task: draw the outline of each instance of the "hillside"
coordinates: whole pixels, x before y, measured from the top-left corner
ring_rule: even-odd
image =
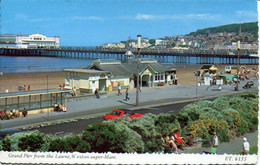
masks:
[[[241,24],[241,29],[242,33],[244,32],[248,32],[252,34],[256,37],[258,36],[258,22],[250,22],[248,23],[236,24],[222,25],[224,26],[213,27],[202,29],[200,29],[195,32],[192,32],[188,35],[198,36],[196,35],[201,35],[209,33],[227,32],[233,32],[238,33],[239,31],[240,26]]]

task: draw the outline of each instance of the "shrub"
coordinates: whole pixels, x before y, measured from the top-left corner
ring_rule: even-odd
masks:
[[[188,113],[184,112],[185,113],[180,113],[177,115],[177,119],[180,124],[180,127],[183,128],[188,125],[189,122],[192,122],[188,120],[190,119],[189,118]]]
[[[190,133],[192,138],[193,137],[201,137],[205,139],[209,138],[213,132],[223,132],[223,133],[218,135],[220,140],[224,141],[228,139],[228,125],[226,121],[222,119],[220,119],[220,120],[213,116],[206,116],[202,118],[201,118],[198,120],[191,122],[186,128]]]
[[[32,151],[36,151],[40,150],[41,147],[44,142],[43,141],[43,136],[45,136],[41,133],[37,131],[38,132],[34,132],[29,135],[27,135],[24,137],[19,138],[18,147],[22,149],[20,150]]]
[[[126,139],[124,139],[124,149],[123,147],[124,152],[130,153],[134,152],[141,153],[144,151],[144,143],[142,139],[142,136],[128,126],[131,125],[131,122],[135,122],[135,121],[140,119],[141,118],[135,119],[133,119],[133,120],[127,117],[124,118],[126,119],[122,118],[117,120],[109,121],[114,123],[112,124],[115,124],[116,129],[121,132],[125,132],[126,134]],[[139,129],[140,131],[142,130],[140,129]]]
[[[57,138],[55,139],[50,141],[49,150],[50,151],[55,151],[60,152],[65,151],[66,143],[65,139],[61,138]]]
[[[2,140],[1,143],[2,143],[1,146],[2,147],[1,150],[6,151],[11,151],[11,140],[8,138],[6,138]]]
[[[226,109],[222,111],[224,118],[227,122],[229,126],[229,129],[233,129],[233,128],[237,129],[240,125],[241,124],[241,120],[239,112],[233,109],[229,108],[230,109]]]
[[[90,151],[90,144],[82,140],[81,135],[80,135],[69,134],[62,137],[56,137],[56,138],[51,140],[50,143],[49,147],[49,151],[67,152],[72,152],[77,151],[82,152],[86,152]]]
[[[144,152],[155,152],[160,151],[160,148],[157,147],[161,145],[161,144],[162,143],[157,140],[161,138],[161,134],[157,132],[155,124],[156,118],[154,118],[154,115],[150,114],[145,115],[140,118],[133,120],[132,121],[128,126],[130,128],[141,136],[141,138],[144,144]]]
[[[116,127],[115,123],[111,122],[96,123],[88,126],[83,132],[82,138],[87,142],[89,142],[91,147],[91,151],[98,152],[106,152],[108,151],[117,153],[130,152],[135,152],[130,147],[126,145],[132,145],[132,143],[125,143],[127,139],[131,137],[132,136],[129,136],[129,132],[125,131],[125,129],[120,130]],[[132,137],[133,138],[132,142],[136,142],[134,141],[135,137]]]

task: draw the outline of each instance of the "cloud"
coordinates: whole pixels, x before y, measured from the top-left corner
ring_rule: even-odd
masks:
[[[42,18],[31,18],[27,16],[28,15],[21,13],[16,14],[16,19],[25,21],[30,22],[49,22],[56,21],[63,22],[74,21],[72,20],[78,21],[95,20],[103,20],[103,18],[102,17],[94,16],[74,16],[62,18],[52,18],[48,17]]]
[[[239,17],[250,17],[257,18],[258,14],[257,12],[245,10],[238,10],[240,11],[235,11],[235,15]]]
[[[217,19],[221,18],[221,15],[219,14],[209,14],[205,13],[207,14],[184,14],[168,15],[157,15],[141,14],[137,14],[134,18],[134,19],[141,20],[167,20],[165,19],[172,20],[189,19],[194,19],[203,20],[201,19],[208,20]],[[125,18],[127,18],[126,16]]]
[[[25,20],[29,17],[27,15],[22,13],[19,13],[14,16],[18,19]]]
[[[86,16],[72,16],[74,17],[70,17],[67,19],[74,20],[103,20],[103,18],[101,17],[94,16],[90,16],[84,17]]]

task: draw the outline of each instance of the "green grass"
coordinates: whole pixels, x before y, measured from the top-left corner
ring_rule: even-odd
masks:
[[[258,150],[258,146],[253,146],[249,148],[251,149],[250,150],[249,154],[256,154],[257,156]],[[240,152],[236,154],[242,154],[243,151]]]

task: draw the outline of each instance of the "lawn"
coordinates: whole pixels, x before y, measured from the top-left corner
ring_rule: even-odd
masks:
[[[250,153],[250,155],[255,154],[257,155],[258,151],[258,146],[252,146],[250,149],[249,155]],[[243,151],[240,152],[236,154],[242,154]]]

